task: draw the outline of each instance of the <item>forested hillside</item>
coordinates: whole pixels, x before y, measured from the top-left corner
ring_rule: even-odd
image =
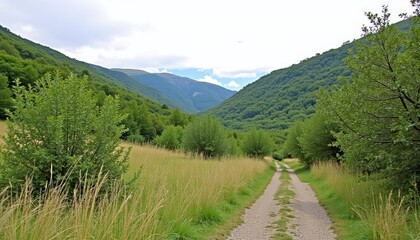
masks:
[[[304,60],[287,68],[276,70],[254,82],[248,85],[232,97],[218,106],[208,111],[218,116],[227,127],[235,129],[249,129],[253,127],[261,128],[269,130],[274,129],[287,129],[293,121],[300,119],[303,120],[313,114],[315,110],[316,94],[320,87],[330,89],[333,85],[337,83],[339,76],[350,76],[351,72],[343,61],[348,54],[349,49],[354,48],[357,41],[346,42],[339,48],[331,50]],[[407,21],[403,21],[397,24],[397,28],[407,31],[410,25]]]
[[[120,99],[121,110],[130,115],[125,124],[129,129],[123,137],[128,138],[134,135],[133,139],[148,140],[152,139],[163,131],[164,126],[168,124],[172,110],[167,107],[171,105],[169,100],[167,105],[155,102],[141,95],[140,90],[136,93],[127,89],[126,84],[113,75],[121,73],[113,71],[98,71],[99,67],[95,66],[70,58],[59,52],[49,48],[22,38],[14,34],[8,29],[0,26],[0,120],[6,117],[4,109],[13,107],[11,99],[12,98],[11,89],[18,77],[23,85],[33,85],[35,81],[41,78],[47,73],[59,72],[61,76],[65,77],[71,74],[75,74],[80,76],[87,75],[89,79],[89,84],[95,95],[100,101],[104,99],[106,95],[118,95]],[[149,91],[159,97],[164,98],[158,91],[146,86],[141,86],[137,81],[135,87],[145,91]]]
[[[254,127],[268,129],[286,129],[295,119],[304,119],[314,112],[314,108],[316,96],[316,91],[321,87],[328,88],[337,82],[338,76],[347,76],[351,73],[342,61],[347,55],[349,48],[353,46],[352,44],[347,44],[337,49],[333,49],[324,53],[302,61],[298,64],[293,65],[287,68],[274,71],[253,83],[248,85],[228,100],[210,111],[220,117],[225,125],[231,128],[240,129],[247,129]]]

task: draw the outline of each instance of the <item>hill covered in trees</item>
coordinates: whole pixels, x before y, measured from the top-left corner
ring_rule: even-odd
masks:
[[[236,129],[249,129],[253,127],[268,129],[286,129],[289,125],[297,119],[305,119],[315,111],[314,107],[315,103],[317,90],[321,87],[328,88],[337,82],[338,76],[347,76],[351,73],[342,61],[348,55],[348,50],[353,44],[346,44],[339,48],[331,50],[300,62],[287,68],[276,70],[254,82],[248,85],[232,97],[218,106],[209,111],[220,117],[223,123],[228,127]]]
[[[34,85],[35,81],[41,78],[47,73],[57,72],[64,77],[74,74],[81,76],[87,75],[89,80],[89,86],[99,100],[99,105],[104,100],[106,95],[119,96],[121,110],[130,116],[123,122],[129,130],[124,134],[124,138],[135,140],[150,140],[162,132],[165,126],[170,122],[170,118],[174,111],[167,107],[176,105],[171,105],[168,99],[168,105],[158,103],[145,97],[146,93],[141,94],[140,89],[145,92],[150,91],[149,95],[155,95],[165,100],[165,96],[159,92],[136,81],[126,76],[125,83],[121,80],[124,74],[113,70],[109,70],[70,58],[59,52],[50,48],[30,41],[14,34],[9,29],[0,26],[0,119],[6,119],[5,109],[12,109],[12,89],[15,84],[15,80],[19,78],[22,85]],[[177,111],[176,115],[184,115]],[[130,88],[127,84],[133,84]],[[140,91],[134,91],[136,87]]]
[[[306,119],[315,112],[316,94],[320,87],[330,89],[338,80],[340,76],[348,77],[352,73],[343,61],[348,54],[349,49],[355,48],[357,40],[352,42],[345,42],[342,46],[304,60],[299,63],[283,69],[276,70],[245,87],[231,98],[209,111],[217,116],[222,120],[223,124],[230,128],[246,130],[255,127],[269,130],[276,129],[287,129],[293,121]],[[398,29],[407,30],[409,27],[408,21],[403,21],[397,24]]]

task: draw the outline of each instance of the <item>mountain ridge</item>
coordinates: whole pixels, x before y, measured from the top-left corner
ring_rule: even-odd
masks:
[[[149,73],[143,70],[118,68],[113,70],[122,72],[141,83],[160,91],[183,110],[190,113],[195,113],[207,110],[219,104],[236,93],[235,91],[229,90],[214,84],[204,82],[200,82],[191,78],[183,77],[170,73]]]

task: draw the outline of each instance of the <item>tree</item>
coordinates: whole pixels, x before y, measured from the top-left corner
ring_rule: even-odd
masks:
[[[118,99],[107,97],[102,106],[98,107],[92,91],[88,89],[88,81],[86,77],[80,78],[73,74],[64,79],[56,73],[53,77],[49,74],[37,81],[34,87],[25,88],[20,85],[20,81],[16,80],[14,91],[16,98],[14,111],[10,113],[10,119],[4,148],[2,152],[4,163],[0,170],[0,185],[11,185],[14,189],[18,189],[28,177],[32,178],[33,188],[42,192],[46,185],[55,186],[64,182],[70,191],[77,187],[82,183],[95,184],[100,172],[107,175],[104,190],[114,182],[120,180],[127,167],[128,151],[119,146],[119,138],[125,127],[120,124],[125,117],[119,113],[119,106]]]
[[[341,130],[335,134],[337,145],[344,151],[344,163],[355,170],[371,173],[379,173],[387,182],[389,187],[396,188],[407,188],[413,181],[420,185],[420,42],[420,26],[418,1],[411,1],[416,7],[417,15],[411,18],[411,28],[409,32],[403,32],[388,23],[390,15],[386,6],[383,7],[382,15],[367,13],[366,14],[372,25],[363,27],[365,39],[360,41],[355,52],[351,52],[345,61],[353,73],[350,81],[345,82],[343,87],[335,89],[330,96],[323,96],[326,106],[325,110],[334,118],[339,125]]]
[[[309,166],[316,161],[321,160],[326,160],[337,159],[339,153],[340,155],[340,149],[334,145],[336,140],[333,133],[338,131],[338,125],[333,121],[331,121],[329,116],[320,111],[316,111],[314,115],[311,118],[304,121],[301,127],[301,135],[297,138],[302,153],[305,157],[301,160],[305,165]]]
[[[298,140],[302,133],[302,121],[298,120],[297,119],[288,130],[287,133],[287,137],[282,147],[283,155],[302,159],[304,158],[304,156],[302,152],[302,149]]]
[[[155,141],[156,145],[172,150],[180,149],[181,145],[183,136],[183,130],[181,127],[177,126],[170,125],[166,127],[161,136],[156,137],[154,141]]]
[[[188,123],[188,119],[186,117],[183,113],[181,113],[179,109],[175,109],[171,114],[169,118],[170,123],[175,126],[179,126],[183,127]]]
[[[185,130],[183,141],[183,145],[185,150],[195,154],[203,155],[206,159],[213,157],[220,157],[224,155],[226,151],[226,136],[224,127],[220,123],[219,121],[215,119],[207,116],[200,118],[196,119],[188,125]]]
[[[5,119],[6,117],[6,109],[10,109],[11,108],[13,104],[12,99],[12,93],[10,89],[8,87],[8,78],[2,74],[0,72],[0,119]]]
[[[273,146],[274,145],[272,140],[269,135],[265,132],[261,130],[256,130],[255,128],[245,135],[245,136],[241,146],[243,151],[247,156],[255,158],[263,158],[271,153]]]

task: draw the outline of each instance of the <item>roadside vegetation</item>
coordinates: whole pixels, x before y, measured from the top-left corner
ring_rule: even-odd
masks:
[[[345,60],[352,73],[352,77],[342,77],[340,85],[329,91],[322,89],[318,92],[316,109],[312,117],[304,121],[296,121],[288,130],[287,138],[282,146],[283,158],[292,157],[300,159],[300,163],[293,162],[289,164],[295,169],[301,179],[311,183],[321,202],[327,209],[334,222],[334,228],[340,239],[417,239],[420,234],[419,190],[420,178],[420,147],[419,142],[420,132],[419,103],[420,95],[419,74],[420,0],[411,0],[414,10],[413,14],[404,15],[410,24],[408,30],[400,30],[389,23],[390,13],[385,5],[381,14],[365,13],[371,24],[363,27],[364,38],[358,41]]]
[[[346,170],[341,166],[334,162],[320,162],[313,164],[310,169],[296,159],[294,160],[286,160],[288,165],[292,167],[302,181],[308,182],[316,193],[320,202],[326,209],[333,222],[333,227],[338,239],[416,239],[420,234],[420,210],[411,203],[409,199],[398,192],[389,192],[380,187],[381,183],[375,180],[362,181],[360,175],[356,175]]]
[[[229,233],[232,222],[238,222],[242,211],[264,190],[274,172],[270,162],[251,159],[243,159],[223,158],[218,161],[207,161],[199,157],[192,157],[181,152],[173,152],[150,146],[124,144],[125,147],[131,147],[128,163],[130,167],[123,178],[130,179],[141,169],[140,175],[132,185],[132,189],[116,186],[100,196],[106,174],[98,176],[96,183],[84,186],[78,197],[69,203],[62,184],[50,189],[37,198],[33,196],[30,182],[27,183],[17,195],[11,195],[6,189],[0,193],[0,239],[27,239],[31,238],[48,239],[56,238],[61,239],[113,238],[124,239],[201,239],[213,236],[223,236]],[[0,135],[4,134],[5,125],[2,121]]]

